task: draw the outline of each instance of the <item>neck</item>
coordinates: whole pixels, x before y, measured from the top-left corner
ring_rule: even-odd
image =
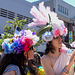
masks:
[[[59,49],[55,49],[55,50],[54,54],[50,52],[49,51],[48,55],[55,58],[58,58],[60,54]]]

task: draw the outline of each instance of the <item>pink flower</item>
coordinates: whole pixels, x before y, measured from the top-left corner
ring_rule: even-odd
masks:
[[[21,42],[23,45],[23,50],[27,52],[28,52],[29,48],[33,43],[34,42],[30,39],[24,36],[21,37]]]
[[[64,33],[66,33],[67,29],[68,28],[64,27]]]
[[[25,41],[26,37],[24,36],[22,36],[20,40],[22,44],[25,44]]]
[[[64,30],[63,34],[67,32],[67,29],[63,24],[62,27]]]
[[[53,35],[55,38],[59,36],[60,32],[60,30],[58,29],[54,29]]]

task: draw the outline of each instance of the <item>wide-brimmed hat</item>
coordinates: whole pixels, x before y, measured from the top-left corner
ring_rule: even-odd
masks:
[[[4,50],[5,55],[6,54],[15,53],[19,54],[17,53],[21,53],[21,51],[23,51],[28,52],[31,46],[35,45],[39,40],[39,37],[35,34],[37,33],[30,31],[32,30],[28,30],[24,29],[26,30],[22,30],[20,31],[16,30],[14,34],[16,34],[11,38],[9,38],[5,39],[3,43],[2,42],[2,47]]]
[[[55,38],[59,36],[59,35],[63,35],[66,36],[67,35],[67,31],[68,31],[64,24],[65,23],[61,20],[59,20],[56,13],[50,10],[50,7],[47,6],[47,7],[44,6],[44,2],[40,2],[42,3],[39,3],[39,7],[37,8],[34,6],[32,7],[30,13],[34,16],[33,20],[34,21],[28,24],[29,27],[34,26],[39,26],[40,27],[37,31],[37,33],[36,31],[37,36],[42,36],[42,38],[46,41],[51,41],[53,38],[54,36]]]

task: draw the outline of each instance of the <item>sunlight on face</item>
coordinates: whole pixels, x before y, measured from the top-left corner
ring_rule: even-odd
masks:
[[[32,49],[34,50],[29,50],[28,53],[28,60],[29,60],[34,58],[34,54],[35,48]]]
[[[62,46],[62,40],[61,36],[57,36],[59,37],[53,38],[52,43],[52,45],[56,48],[61,48]]]

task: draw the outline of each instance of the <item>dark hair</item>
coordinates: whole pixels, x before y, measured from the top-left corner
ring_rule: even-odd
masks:
[[[31,74],[32,75],[37,75],[38,71],[38,67],[35,65],[35,61],[32,59],[28,61],[28,68]]]
[[[40,58],[41,57],[39,53],[35,53],[34,55],[34,59],[36,66],[41,65]]]
[[[16,65],[20,68],[20,71],[22,75],[25,75],[24,70],[26,68],[26,64],[25,64],[27,60],[25,56],[24,55],[24,51],[22,51],[22,52],[18,54],[14,53],[6,54],[4,55],[0,62],[0,75],[2,75],[2,74],[7,66],[11,64]]]
[[[50,40],[46,45],[45,54],[48,54],[50,52],[54,54],[54,49],[55,49]]]
[[[32,45],[29,49],[29,50],[33,50],[33,46]]]

